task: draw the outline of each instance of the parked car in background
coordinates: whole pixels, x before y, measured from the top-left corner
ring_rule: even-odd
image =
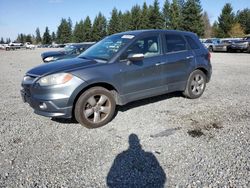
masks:
[[[67,59],[76,57],[84,51],[94,44],[94,42],[84,42],[86,43],[71,44],[64,47],[64,50],[58,51],[51,51],[45,52],[41,54],[42,60],[46,63],[62,59]]]
[[[215,45],[219,44],[220,43],[220,39],[216,38],[209,38],[211,39],[206,39],[206,40],[202,42],[207,49],[211,52],[213,51]]]
[[[243,52],[247,51],[245,52],[250,52],[250,40],[249,42],[246,40],[240,40],[232,42],[231,46],[229,47],[231,48],[230,51],[233,52]]]
[[[35,45],[31,44],[30,42],[26,42],[24,45],[26,49],[35,49]]]
[[[213,46],[213,52],[233,52],[232,45],[233,45],[235,41],[233,40],[221,40],[219,43]]]
[[[105,38],[89,48],[76,58],[63,60],[41,65],[30,70],[26,74],[23,79],[21,94],[24,102],[28,102],[37,114],[49,117],[54,117],[69,118],[74,117],[81,124],[89,128],[96,128],[107,124],[114,116],[116,105],[124,105],[133,101],[176,91],[182,91],[185,96],[192,99],[200,97],[203,93],[212,73],[212,69],[210,61],[210,54],[206,48],[200,42],[196,34],[190,32],[161,30],[138,30],[120,33],[109,36]]]

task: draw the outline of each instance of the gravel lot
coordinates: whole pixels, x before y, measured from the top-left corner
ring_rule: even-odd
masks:
[[[1,96],[0,105],[0,187],[124,187],[144,185],[152,187],[250,187],[250,54],[238,53],[229,54],[225,53],[212,53],[213,74],[211,82],[207,86],[205,93],[200,99],[192,100],[183,98],[178,93],[161,96],[132,103],[118,108],[118,112],[114,120],[104,127],[92,130],[87,129],[78,124],[68,121],[54,120],[36,115],[27,104],[22,103],[19,91],[22,78],[27,70],[41,63],[40,53],[47,49],[35,49],[37,50],[0,51],[1,80],[0,89]]]

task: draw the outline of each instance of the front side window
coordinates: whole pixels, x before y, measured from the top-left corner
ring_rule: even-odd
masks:
[[[150,36],[152,37],[148,37],[139,39],[129,47],[127,51],[122,55],[121,60],[123,60],[127,58],[129,54],[143,54],[145,58],[148,57],[156,56],[160,54],[159,41],[159,40],[158,36]]]
[[[167,52],[175,52],[187,50],[187,44],[183,37],[181,35],[173,34],[169,34],[165,35],[165,36],[167,48]]]
[[[107,37],[97,43],[89,48],[85,51],[79,56],[80,58],[83,57],[95,59],[100,60],[108,61],[124,46],[134,38],[134,36],[132,35],[113,35],[108,37]]]

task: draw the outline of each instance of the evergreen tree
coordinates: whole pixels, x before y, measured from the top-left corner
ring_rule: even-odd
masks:
[[[32,43],[32,37],[29,33],[26,37],[25,42],[29,42]]]
[[[88,42],[92,41],[92,26],[91,21],[89,16],[88,15],[84,21],[83,26],[83,37],[84,35],[83,39],[84,41],[82,42]]]
[[[250,9],[248,8],[246,8],[242,10],[237,12],[237,17],[236,15],[237,22],[241,24],[241,27],[245,30],[243,31],[247,34],[250,34]]]
[[[177,0],[173,0],[170,6],[169,22],[169,28],[172,29],[181,29],[181,10]]]
[[[45,44],[51,44],[51,37],[48,27],[47,28],[46,26],[45,31],[43,35],[43,39],[42,43]]]
[[[4,44],[5,43],[3,37],[1,37],[0,44]]]
[[[218,37],[219,28],[218,23],[219,22],[215,21],[212,26],[211,38],[212,37]]]
[[[163,8],[163,15],[165,23],[164,22],[164,27],[165,29],[169,29],[170,27],[170,4],[169,0],[165,0],[165,2]]]
[[[83,20],[82,19],[79,23],[77,22],[76,21],[75,27],[73,33],[73,41],[77,43],[85,41],[84,40],[84,32],[83,28],[84,28]]]
[[[115,7],[112,11],[111,15],[111,19],[109,20],[108,29],[108,34],[110,35],[116,33],[120,31],[120,28],[116,26],[119,26],[120,22],[120,20],[117,9]]]
[[[37,28],[36,31],[36,44],[42,43],[41,42],[42,40],[39,28]]]
[[[51,39],[53,43],[54,42],[56,41],[56,35],[54,31],[53,31],[51,35]]]
[[[60,25],[58,26],[57,33],[57,42],[60,43],[67,43],[71,42],[72,36],[72,27],[71,29],[72,25],[70,19],[68,19],[68,22],[66,19],[62,18]]]
[[[158,0],[154,0],[153,6],[150,6],[149,9],[149,27],[152,29],[162,29],[164,26],[164,22],[163,15],[161,14]]]
[[[202,16],[203,23],[204,27],[204,38],[210,38],[212,33],[212,28],[209,20],[208,13],[205,11]]]
[[[107,33],[106,32],[107,22],[105,17],[99,12],[98,16],[96,16],[94,21],[93,24],[92,33],[92,37],[93,41],[98,41],[104,37],[105,37]]]
[[[121,10],[118,12],[118,17],[119,23],[117,27],[118,31],[118,32],[122,32],[126,31],[126,30],[123,25],[123,14]],[[130,21],[130,26],[131,24],[131,19]]]
[[[231,29],[233,25],[235,22],[235,17],[233,11],[233,9],[230,3],[226,3],[222,10],[222,12],[219,17],[218,20],[218,24],[219,28],[218,37],[225,38],[225,37],[229,37],[229,33],[228,33]]]
[[[131,15],[130,11],[127,11],[124,13],[120,16],[119,15],[120,23],[120,30],[125,31],[131,30]]]
[[[130,26],[131,30],[138,30],[140,28],[141,22],[141,9],[139,5],[134,5],[136,6],[133,6],[130,12],[131,12],[131,19]]]
[[[11,40],[10,38],[6,38],[6,44],[8,44],[12,41]]]
[[[148,29],[149,27],[149,12],[148,7],[145,1],[143,4],[141,15],[141,19],[139,28],[142,29]]]
[[[202,10],[200,2],[200,0],[187,0],[184,6],[182,14],[183,19],[182,26],[183,30],[190,31],[195,33],[199,36],[203,36],[204,34],[204,26],[202,18]]]
[[[25,43],[26,41],[26,35],[22,33],[20,34],[18,34],[18,36],[16,40],[16,42],[21,43]]]

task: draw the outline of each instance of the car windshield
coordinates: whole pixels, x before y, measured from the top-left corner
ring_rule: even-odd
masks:
[[[76,47],[71,45],[68,45],[64,47],[64,51],[68,53],[73,51],[77,48]]]
[[[88,58],[100,60],[108,61],[125,45],[131,40],[134,38],[134,35],[114,35],[107,37],[97,43],[89,48],[85,51],[78,57],[82,58]]]

